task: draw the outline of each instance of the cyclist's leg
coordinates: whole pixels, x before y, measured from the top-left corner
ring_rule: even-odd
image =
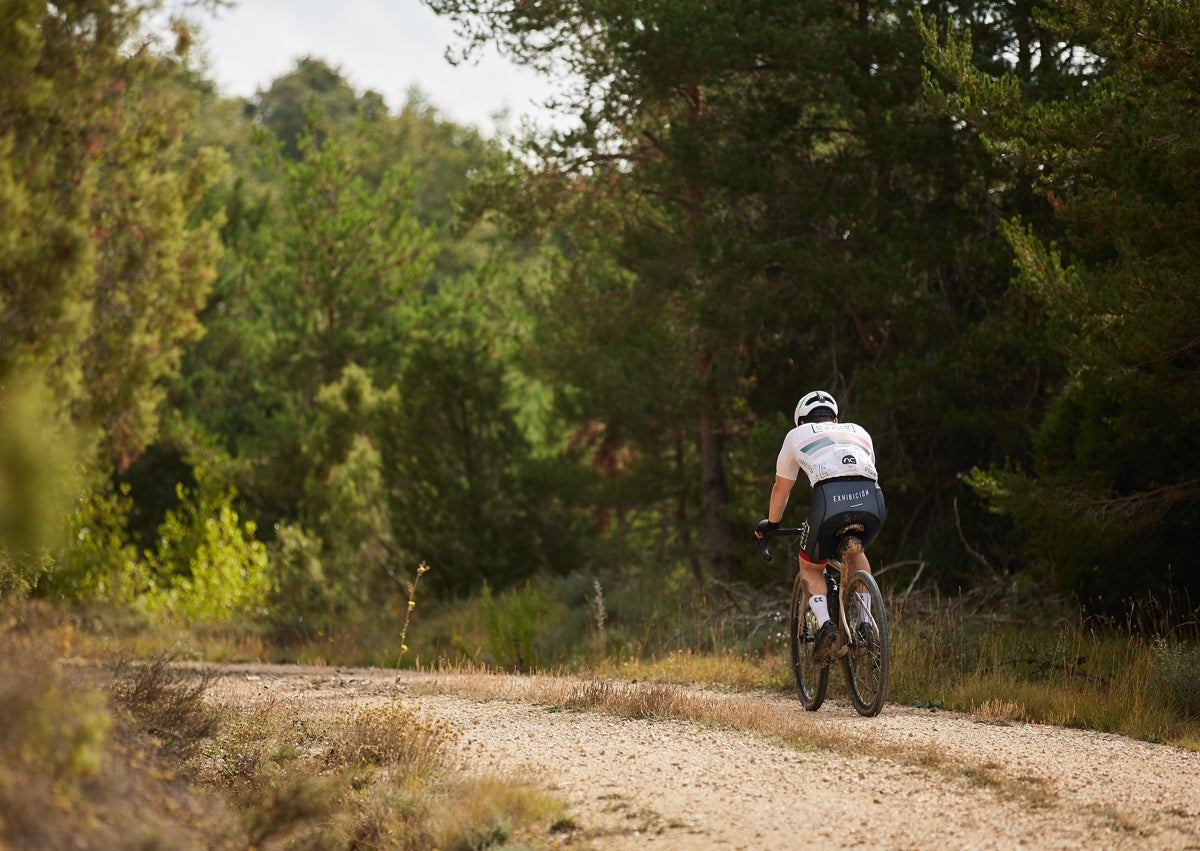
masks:
[[[865,515],[861,515],[857,518],[865,527],[865,533],[862,537],[863,550],[845,558],[846,575],[850,576],[859,570],[872,574],[870,562],[866,553],[866,547],[875,540],[886,519],[886,505],[882,491],[876,483],[873,496],[866,508]],[[861,621],[869,620],[871,605],[869,596],[864,593],[858,593],[861,604],[859,608]]]
[[[861,570],[871,575],[871,566],[864,549],[855,555],[847,557],[844,562],[847,576],[853,576],[857,571]],[[858,605],[852,609],[858,613],[857,621],[862,622],[869,622],[871,614],[871,601],[869,595],[860,590],[855,592],[858,599]],[[851,621],[850,627],[854,627],[854,618],[851,607],[847,606],[847,615]]]
[[[802,578],[809,595],[826,595],[828,590],[824,571],[824,562],[816,563],[807,559],[802,549],[799,556],[799,565]]]
[[[825,521],[825,500],[820,487],[814,489],[808,513],[800,540],[799,554],[800,580],[808,596],[807,603],[822,631],[817,637],[817,644],[814,650],[816,656],[826,657],[836,641],[836,613],[830,611],[827,584],[824,571],[826,558],[822,552],[820,543],[822,526]],[[834,633],[830,634],[827,627],[832,620]]]
[[[870,563],[865,550],[861,550],[856,554],[845,558],[843,563],[847,574],[851,574],[860,569],[870,573],[871,571]]]
[[[800,540],[798,558],[801,578],[809,595],[825,597],[828,589],[823,568],[828,557],[819,556],[821,527],[825,519],[825,507],[822,493],[819,488],[814,490]]]

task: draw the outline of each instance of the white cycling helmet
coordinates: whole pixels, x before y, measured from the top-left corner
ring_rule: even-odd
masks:
[[[838,407],[834,398],[827,392],[818,390],[808,393],[801,398],[795,409],[794,420],[797,427],[803,421],[815,416],[826,416],[836,419],[838,415]]]

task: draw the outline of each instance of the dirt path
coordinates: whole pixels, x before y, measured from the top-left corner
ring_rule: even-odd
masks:
[[[288,698],[319,712],[352,702],[395,699],[420,712],[450,720],[461,733],[460,758],[464,771],[532,778],[567,802],[569,813],[596,849],[773,849],[794,847],[1008,849],[1016,847],[1078,849],[1200,849],[1200,754],[1099,733],[1024,724],[994,724],[961,714],[889,705],[878,719],[861,719],[848,705],[832,702],[816,713],[805,713],[794,700],[772,696],[706,696],[749,718],[784,718],[819,741],[843,741],[833,749],[791,747],[759,732],[672,720],[635,720],[595,712],[559,711],[536,700],[546,682],[530,678],[416,674],[363,670],[278,667],[227,668],[212,693],[218,699]]]

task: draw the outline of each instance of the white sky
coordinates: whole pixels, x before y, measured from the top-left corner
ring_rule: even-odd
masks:
[[[550,81],[499,57],[494,50],[472,62],[451,66],[444,57],[446,47],[456,42],[451,24],[435,15],[418,0],[235,0],[236,5],[202,19],[201,45],[208,60],[209,73],[225,96],[249,97],[295,67],[296,61],[307,55],[335,66],[357,91],[371,89],[383,95],[390,111],[398,111],[406,101],[409,88],[416,85],[443,117],[493,136],[497,126],[494,116],[503,111],[510,113],[505,125],[515,128],[522,116],[531,115],[544,122],[546,115],[537,105],[553,91]]]

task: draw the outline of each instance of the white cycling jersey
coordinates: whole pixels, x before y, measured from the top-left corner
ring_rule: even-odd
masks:
[[[861,476],[878,481],[872,438],[866,430],[853,423],[824,423],[806,423],[792,429],[786,436],[777,460],[777,473],[780,477],[795,481],[801,469],[807,474],[811,486],[834,477]]]

